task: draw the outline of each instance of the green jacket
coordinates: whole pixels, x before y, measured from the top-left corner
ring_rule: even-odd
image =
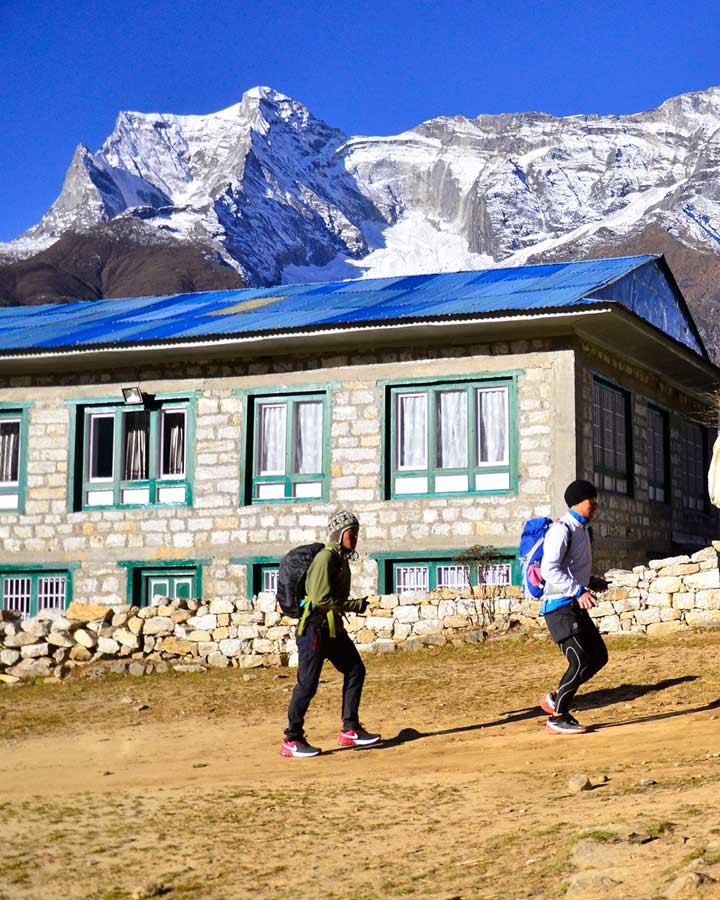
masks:
[[[336,612],[340,613],[340,627],[342,628],[342,614],[346,612],[362,612],[364,608],[364,600],[360,598],[353,599],[349,598],[351,574],[347,559],[343,556],[338,543],[329,543],[314,558],[307,572],[306,579],[306,599],[304,612],[298,627],[298,634],[302,633],[307,618],[312,610],[320,610],[326,613],[331,638],[336,636]]]

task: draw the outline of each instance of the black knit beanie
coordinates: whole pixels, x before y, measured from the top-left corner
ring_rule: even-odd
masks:
[[[575,480],[567,486],[564,495],[565,502],[569,508],[574,506],[585,500],[597,497],[597,491],[595,487],[591,482],[584,480]]]

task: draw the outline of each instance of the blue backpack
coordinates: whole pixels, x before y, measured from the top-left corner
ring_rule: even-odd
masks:
[[[550,527],[556,520],[549,517],[539,517],[526,520],[520,541],[518,555],[520,560],[523,591],[527,599],[540,599],[543,594],[545,583],[541,573],[541,567],[544,551],[544,542],[546,534]]]

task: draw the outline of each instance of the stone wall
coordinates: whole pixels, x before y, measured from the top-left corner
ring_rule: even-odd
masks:
[[[154,671],[197,671],[212,668],[296,665],[295,623],[279,614],[273,594],[261,594],[251,599],[216,599],[209,602],[173,600],[169,605],[143,608],[74,602],[66,611],[48,611],[33,619],[21,620],[18,614],[0,611],[0,682],[8,684],[35,677],[62,677],[76,670],[87,673],[117,672],[138,675]],[[543,629],[537,601],[526,601],[518,588],[488,586],[471,592],[437,591],[430,594],[373,596],[365,616],[348,615],[347,627],[361,651],[387,652],[449,643],[482,641],[492,631]],[[692,555],[661,559],[629,570],[612,569],[605,574],[611,584],[591,613],[603,634],[662,634],[699,626],[720,626],[720,541]]]

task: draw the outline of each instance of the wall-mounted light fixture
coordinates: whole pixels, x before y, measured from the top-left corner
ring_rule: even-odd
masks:
[[[123,400],[126,405],[142,405],[144,401],[142,391],[140,385],[128,387],[122,388]]]

